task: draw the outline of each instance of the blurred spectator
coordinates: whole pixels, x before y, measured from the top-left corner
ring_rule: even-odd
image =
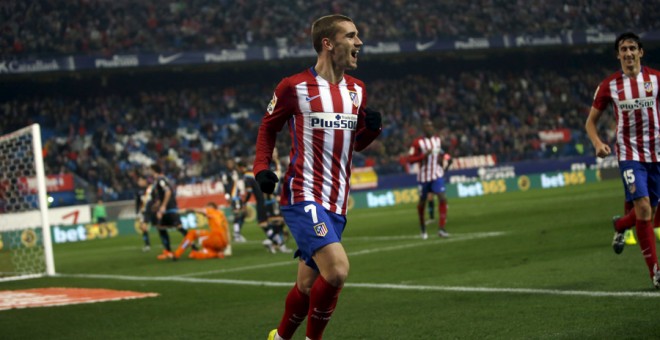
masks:
[[[656,19],[660,14],[660,8],[647,1],[612,2],[592,0],[544,1],[519,1],[497,0],[464,1],[448,0],[443,1],[363,0],[281,1],[270,0],[220,1],[205,0],[164,2],[149,0],[98,0],[94,1],[38,0],[31,1],[3,0],[0,4],[0,59],[28,56],[62,54],[81,54],[110,55],[118,53],[183,51],[234,48],[248,45],[291,46],[308,46],[309,20],[330,13],[343,13],[364,24],[359,28],[364,41],[432,40],[438,38],[484,37],[508,34],[556,34],[571,30],[602,30],[616,33],[633,28],[639,32],[659,30],[660,24]]]
[[[42,130],[53,137],[45,139],[47,173],[72,172],[85,179],[106,201],[131,197],[134,172],[155,162],[163,165],[164,171],[178,183],[194,182],[220,174],[226,159],[253,155],[259,120],[272,94],[267,86],[278,81],[263,73],[263,84],[238,84],[213,87],[193,88],[171,83],[169,90],[145,90],[132,94],[122,94],[121,89],[103,89],[106,94],[93,96],[59,95],[12,98],[0,103],[0,131],[6,133],[35,122],[42,123]],[[494,154],[499,162],[517,161],[594,153],[590,148],[582,149],[577,146],[587,140],[582,131],[592,96],[591,89],[600,77],[597,60],[590,60],[590,69],[578,65],[565,69],[554,67],[522,67],[514,73],[504,68],[479,67],[458,67],[452,72],[426,67],[425,72],[403,67],[404,76],[372,76],[369,80],[371,97],[369,104],[384,113],[384,129],[381,137],[363,153],[356,154],[354,166],[373,165],[380,174],[404,171],[400,159],[417,134],[420,118],[430,118],[441,129],[446,151],[455,157],[488,154]],[[539,131],[564,128],[571,130],[573,140],[555,151],[539,140]],[[283,142],[277,146],[281,155],[288,154]]]

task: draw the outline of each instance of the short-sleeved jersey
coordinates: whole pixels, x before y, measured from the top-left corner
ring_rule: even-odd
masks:
[[[592,106],[601,111],[605,110],[608,105],[612,105],[616,122],[616,152],[619,161],[659,162],[660,154],[660,120],[658,103],[659,79],[660,73],[656,70],[643,66],[636,78],[632,78],[619,71],[611,75],[601,82],[596,91]]]
[[[279,84],[263,118],[257,142],[257,150],[253,170],[255,174],[269,168],[277,132],[287,123],[292,141],[289,167],[284,175],[280,200],[280,204],[284,206],[303,201],[313,201],[319,203],[326,209],[338,214],[345,214],[348,200],[353,150],[360,151],[370,144],[381,132],[366,129],[364,119],[367,100],[366,90],[363,82],[346,74],[338,84],[330,83],[317,74],[313,67],[305,71],[284,79]]]
[[[165,196],[165,192],[169,190],[171,193],[169,201],[167,203],[166,208],[168,211],[177,210],[176,196],[175,191],[172,186],[169,180],[164,176],[159,176],[155,181],[153,185],[152,192],[152,201],[157,202],[161,204]]]
[[[409,150],[409,162],[414,163],[419,163],[419,170],[417,176],[417,181],[421,183],[430,182],[444,176],[444,170],[442,166],[443,160],[443,152],[441,146],[441,139],[437,136],[432,136],[430,137],[420,137],[414,140]],[[427,154],[430,150],[430,154]]]

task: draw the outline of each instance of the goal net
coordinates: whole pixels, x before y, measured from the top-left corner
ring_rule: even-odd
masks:
[[[0,137],[0,281],[28,278],[55,274],[47,204],[46,183],[42,153],[40,130],[38,123]]]

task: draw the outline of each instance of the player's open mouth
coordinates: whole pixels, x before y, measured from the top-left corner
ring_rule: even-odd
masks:
[[[353,50],[351,53],[351,55],[353,58],[357,58],[358,53],[359,55],[359,50]]]

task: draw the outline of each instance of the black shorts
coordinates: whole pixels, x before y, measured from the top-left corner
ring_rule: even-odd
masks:
[[[162,217],[159,221],[156,215],[158,214],[153,214],[152,219],[152,224],[153,224],[160,227],[177,227],[181,225],[181,221],[179,215],[176,213],[164,213]]]
[[[265,202],[265,206],[266,214],[267,218],[282,217],[279,203],[277,198],[272,199],[268,200]]]

